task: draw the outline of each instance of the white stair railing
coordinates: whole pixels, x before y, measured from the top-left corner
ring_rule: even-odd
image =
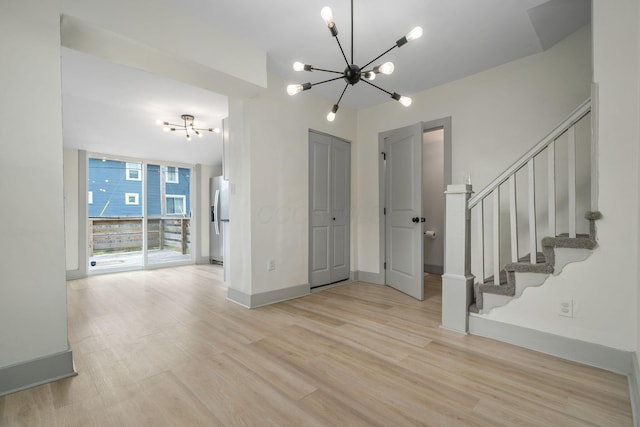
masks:
[[[447,226],[446,243],[447,247],[457,247],[462,242],[471,242],[475,264],[474,268],[475,282],[484,283],[488,276],[487,263],[489,264],[495,286],[500,284],[500,271],[504,266],[501,262],[501,215],[500,190],[503,185],[508,186],[509,238],[505,240],[511,247],[509,262],[516,262],[520,259],[519,246],[525,237],[528,242],[526,251],[530,253],[529,262],[536,264],[539,244],[536,204],[536,162],[541,160],[540,155],[545,153],[547,158],[546,197],[547,208],[545,216],[548,235],[555,238],[557,231],[557,217],[558,197],[556,172],[558,164],[557,140],[567,134],[567,189],[566,198],[568,202],[568,232],[570,237],[577,237],[576,218],[577,195],[576,172],[576,126],[591,112],[591,100],[587,99],[552,131],[478,193],[470,197],[471,186],[464,187],[469,193],[466,212],[452,213],[447,204],[447,217],[453,215],[464,218],[473,218],[473,231],[467,226],[465,230],[450,230]],[[443,326],[458,330],[460,322],[451,328],[451,321],[447,321],[452,312],[460,313],[459,306],[470,302],[445,300],[445,294],[470,295],[469,280],[453,280],[452,278],[471,274],[465,271],[447,272],[446,265],[471,265],[470,252],[468,248],[457,252],[447,251],[447,256],[463,257],[462,261],[445,260],[445,270],[443,277]],[[518,224],[518,205],[522,199],[527,202],[528,228],[523,236]],[[527,197],[518,198],[518,183],[516,174],[522,170],[520,178],[526,177]],[[491,247],[488,252],[485,231],[488,226],[492,227],[491,240]],[[485,218],[485,207],[493,207],[490,221]],[[463,285],[467,287],[463,292],[445,288]],[[456,197],[456,191],[447,191],[447,199]],[[490,197],[491,204],[486,203]]]

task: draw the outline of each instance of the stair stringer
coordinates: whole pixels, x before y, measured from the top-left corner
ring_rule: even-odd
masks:
[[[544,285],[548,282],[550,277],[558,277],[554,269],[554,273],[513,272],[515,285],[514,286],[513,295],[505,295],[490,293],[483,293],[483,308],[478,310],[478,314],[483,315],[489,314],[495,309],[500,308],[523,296],[526,290],[533,287],[539,287]],[[562,264],[557,266],[561,272],[568,264],[578,264],[588,258],[593,250],[575,249],[568,249],[561,259]],[[556,263],[560,260],[557,256]],[[565,248],[555,248],[559,250]],[[574,253],[574,257],[570,256]]]

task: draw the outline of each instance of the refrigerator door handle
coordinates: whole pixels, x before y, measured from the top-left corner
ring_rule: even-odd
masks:
[[[215,192],[213,204],[214,226],[215,231],[216,235],[220,235],[219,216],[219,211],[218,213],[219,205],[219,199],[220,191],[217,189]]]

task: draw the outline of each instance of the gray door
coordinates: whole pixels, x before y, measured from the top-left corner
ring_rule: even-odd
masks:
[[[311,288],[348,279],[350,264],[350,145],[346,142],[327,135],[309,132],[310,148],[309,154],[310,176],[310,247],[309,262]]]
[[[420,300],[424,299],[423,252],[422,215],[422,128],[420,124],[393,131],[385,140],[386,165],[385,193],[386,211],[385,219],[386,284]]]

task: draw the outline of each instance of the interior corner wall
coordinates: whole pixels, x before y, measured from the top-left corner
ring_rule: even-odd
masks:
[[[256,97],[248,100],[244,106],[243,143],[244,155],[238,151],[230,153],[235,159],[231,166],[230,188],[231,198],[232,270],[231,287],[252,295],[308,284],[308,256],[309,252],[308,207],[309,194],[308,181],[308,131],[312,129],[356,142],[356,112],[343,105],[333,123],[327,122],[326,116],[333,102],[308,91],[293,97],[287,95],[285,82],[269,74],[267,88]],[[233,128],[237,118],[230,102],[230,146],[234,150],[241,150],[236,146],[238,129]],[[242,233],[244,242],[247,237],[251,240],[249,247],[243,245],[242,252],[234,248],[237,233]],[[243,268],[236,263],[245,263],[244,283],[237,283],[234,271]],[[267,262],[274,259],[276,270],[267,271]],[[242,216],[242,227],[236,221],[237,216]],[[241,164],[238,160],[242,155],[247,163]],[[237,167],[243,168],[244,172],[238,172]],[[242,197],[242,204],[235,203]],[[352,153],[358,149],[352,145]],[[356,239],[352,236],[352,248]]]
[[[591,70],[591,38],[590,27],[586,26],[545,52],[529,56],[459,80],[411,95],[414,103],[407,109],[393,101],[358,112],[358,150],[353,156],[355,178],[359,184],[357,195],[357,253],[358,271],[380,273],[378,171],[378,133],[421,122],[452,116],[452,183],[462,183],[462,172],[470,173],[474,188],[482,188],[495,177],[496,172],[506,168],[543,137],[567,115],[590,96]]]
[[[18,2],[4,2],[0,15],[0,50],[3,54],[3,64],[0,68],[0,80],[6,82],[0,102],[0,116],[9,123],[23,123],[25,111],[39,122],[27,132],[19,126],[4,126],[0,131],[1,154],[0,159],[0,178],[4,184],[2,192],[3,200],[13,200],[19,208],[11,211],[4,210],[0,224],[2,243],[0,247],[0,270],[2,274],[0,293],[0,369],[36,359],[68,351],[64,232],[62,121],[61,112],[60,14],[57,2],[43,2],[36,0],[26,0]]]
[[[639,26],[639,6],[637,1],[627,0],[616,2],[593,0],[593,78],[598,87],[597,119],[599,208],[604,218],[596,222],[598,246],[587,260],[566,266],[559,276],[549,278],[543,286],[526,290],[522,297],[503,307],[495,309],[487,316],[491,319],[627,351],[636,351],[638,335],[638,292],[639,188],[638,166],[640,134],[639,127],[640,107]],[[573,318],[562,317],[557,314],[556,308],[562,300],[573,300]]]
[[[63,152],[63,178],[64,200],[65,238],[65,246],[66,268],[67,271],[79,270],[79,226],[78,173],[78,149],[65,149]]]

